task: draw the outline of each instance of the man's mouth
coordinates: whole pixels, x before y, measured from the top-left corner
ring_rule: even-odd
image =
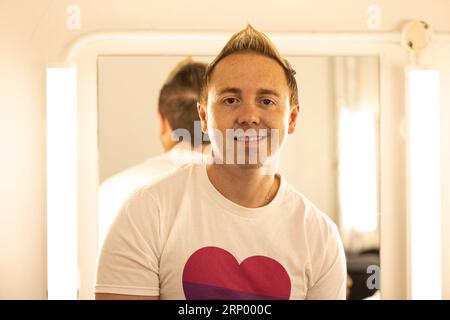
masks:
[[[267,138],[267,132],[260,132],[262,133],[254,134],[249,134],[243,133],[245,134],[240,134],[238,133],[234,135],[234,140],[240,142],[258,142],[263,140]]]

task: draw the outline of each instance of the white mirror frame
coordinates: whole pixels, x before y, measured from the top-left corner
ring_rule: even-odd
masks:
[[[367,55],[378,56],[380,60],[380,125],[379,188],[380,232],[381,294],[383,299],[404,299],[408,298],[407,260],[407,214],[405,188],[405,142],[400,129],[404,115],[403,66],[407,63],[404,50],[400,45],[400,34],[396,32],[392,33],[370,32],[372,33],[267,33],[283,55],[331,55]],[[78,76],[78,223],[78,257],[80,273],[79,299],[92,299],[97,252],[97,193],[98,183],[97,88],[97,57],[101,55],[216,55],[233,33],[168,32],[136,31],[138,32],[103,32],[84,35],[69,45],[61,57],[61,63],[76,65]]]

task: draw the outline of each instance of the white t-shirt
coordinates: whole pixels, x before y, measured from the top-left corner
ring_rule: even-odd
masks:
[[[105,180],[99,187],[98,225],[99,241],[100,246],[112,222],[125,201],[129,198],[136,189],[145,185],[163,175],[185,164],[193,162],[197,163],[201,162],[203,156],[201,152],[190,151],[192,145],[180,142],[169,151],[161,155],[154,157],[114,175]]]
[[[165,299],[346,299],[346,262],[342,244],[335,224],[302,195],[281,178],[281,184],[276,196],[268,205],[258,208],[248,208],[240,206],[224,197],[211,183],[207,175],[205,163],[185,166],[156,182],[138,190],[126,202],[108,234],[98,260],[95,293],[105,293],[156,296]]]

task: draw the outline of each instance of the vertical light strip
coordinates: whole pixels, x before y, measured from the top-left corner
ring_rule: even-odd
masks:
[[[339,112],[339,181],[340,203],[342,215],[342,222],[344,230],[348,232],[356,231],[359,232],[373,232],[377,230],[377,222],[376,157],[375,119],[373,113],[368,111],[352,111],[343,107]]]
[[[409,188],[410,254],[410,263],[411,299],[441,299],[441,225],[440,170],[440,129],[439,74],[438,70],[418,69],[407,70],[408,116],[408,152],[409,164],[408,168]]]
[[[76,68],[66,68],[47,68],[47,108],[46,112],[47,122],[47,243],[48,299],[77,299],[78,274],[77,265],[77,110],[77,81]]]

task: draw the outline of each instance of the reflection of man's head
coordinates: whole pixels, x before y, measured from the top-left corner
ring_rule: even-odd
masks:
[[[169,76],[166,82],[160,91],[158,107],[161,123],[161,139],[165,149],[169,149],[179,141],[172,139],[172,132],[177,130],[178,132],[182,130],[189,133],[189,142],[195,147],[202,143],[202,139],[201,132],[198,141],[194,141],[195,123],[199,121],[197,106],[202,82],[206,68],[206,64],[192,61],[191,59],[186,59],[176,66]]]
[[[212,147],[215,158],[222,163],[228,163],[241,164],[239,157],[245,155],[244,166],[254,164],[259,167],[276,154],[278,149],[284,142],[287,134],[294,131],[296,118],[298,113],[298,91],[295,76],[295,72],[286,60],[282,58],[274,45],[265,35],[248,25],[245,29],[233,35],[214,61],[207,68],[200,95],[199,111],[202,122],[202,130],[208,133],[212,143]],[[256,153],[258,160],[256,164],[252,160]]]

